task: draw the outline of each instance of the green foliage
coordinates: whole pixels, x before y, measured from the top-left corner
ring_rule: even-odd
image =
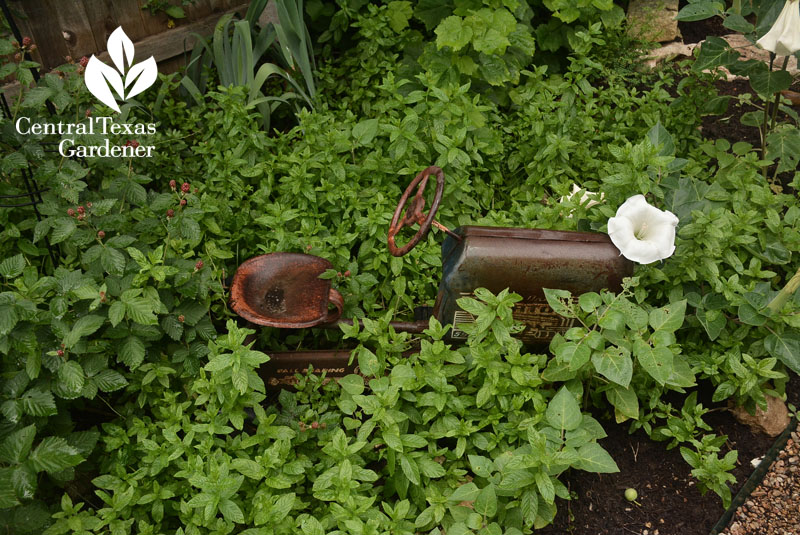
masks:
[[[271,115],[281,103],[287,104],[292,100],[302,99],[308,106],[313,107],[315,92],[313,69],[313,54],[308,33],[302,17],[303,5],[302,0],[276,1],[280,24],[270,24],[259,30],[256,25],[259,16],[266,6],[266,0],[257,0],[249,6],[245,19],[234,22],[232,13],[225,15],[217,22],[211,42],[196,34],[197,41],[187,68],[187,73],[181,80],[181,84],[198,103],[207,89],[208,67],[214,66],[221,87],[240,86],[245,88],[248,106],[257,108],[261,116],[263,129],[269,130]],[[273,75],[283,77],[295,90],[286,91],[278,96],[264,96],[265,86]],[[272,48],[278,49],[288,70],[282,68],[275,64],[261,61],[262,56]],[[305,82],[305,91],[290,73],[298,68]]]
[[[568,498],[568,490],[555,476],[570,467],[600,473],[617,472],[617,465],[596,441],[606,435],[597,420],[581,412],[576,396],[567,387],[540,389],[539,369],[547,357],[522,352],[521,342],[508,336],[514,329],[510,309],[519,296],[503,292],[496,297],[483,290],[467,306],[482,308],[467,346],[456,349],[441,341],[447,330],[433,318],[417,353],[404,358],[409,335],[387,335],[388,317],[344,330],[346,335],[362,341],[354,355],[373,354],[378,364],[372,379],[350,374],[338,386],[311,375],[301,381],[298,393],[282,392],[277,403],[262,408],[263,388],[254,371],[266,357],[241,345],[248,331],[229,323],[229,333],[213,343],[209,362],[187,386],[187,392],[162,390],[153,401],[153,418],[133,417],[104,427],[104,474],[93,480],[104,508],[81,512],[66,496],[49,534],[66,533],[79,523],[88,532],[100,533],[134,525],[143,532],[160,532],[177,521],[188,535],[206,529],[229,530],[240,524],[251,526],[250,533],[322,533],[355,528],[411,533],[441,525],[449,530],[525,530],[551,522],[555,512],[555,497]],[[236,374],[251,378],[244,396],[237,385]],[[243,422],[244,408],[255,416]]]
[[[800,216],[797,197],[774,193],[759,176],[765,163],[749,144],[701,141],[696,128],[711,96],[700,74],[678,84],[676,73],[609,69],[625,60],[594,15],[616,11],[604,2],[564,4],[390,2],[382,6],[342,0],[331,13],[312,1],[305,6],[331,18],[329,45],[340,30],[342,47],[318,68],[315,107],[298,111],[296,127],[268,136],[251,89],[268,90],[272,85],[234,82],[209,88],[190,107],[180,94],[181,82],[168,77],[112,120],[157,123],[157,132],[138,140],[158,147],[151,159],[62,159],[44,148],[61,136],[17,135],[13,120],[84,122],[91,100],[74,65],[65,65],[30,89],[28,80],[1,131],[0,194],[24,194],[20,171],[28,167],[42,190],[41,222],[29,208],[0,211],[0,413],[0,502],[7,531],[90,532],[276,533],[379,532],[524,532],[552,521],[558,501],[570,495],[559,477],[568,468],[604,473],[618,468],[597,442],[606,434],[588,410],[600,410],[682,448],[702,485],[725,496],[731,457],[701,420],[707,409],[687,396],[680,411],[663,401],[667,393],[679,400],[699,380],[712,383],[715,401],[732,399],[753,409],[769,392],[780,396],[787,369],[797,369],[799,294],[778,291],[796,270]],[[431,234],[401,261],[385,248],[386,228],[406,182],[430,163],[443,167],[447,180],[438,219],[450,228],[465,224],[601,231],[623,201],[636,193],[679,216],[675,254],[662,263],[641,266],[621,294],[549,295],[551,304],[579,325],[555,340],[546,354],[530,354],[517,342],[510,310],[519,296],[478,290],[459,304],[476,316],[465,347],[444,344],[445,327],[433,320],[410,354],[410,336],[391,331],[389,320],[409,317],[416,304],[433,304],[441,267],[439,235]],[[325,275],[345,297],[344,316],[362,318],[361,325],[338,331],[241,329],[228,309],[225,281],[244,259],[277,250],[325,256],[334,266]],[[300,378],[298,391],[269,394],[257,370],[272,350],[351,346],[361,373],[334,383],[310,374]],[[513,48],[522,40],[545,49],[533,23],[567,28],[572,53],[558,73]],[[251,18],[219,26],[219,48],[243,59],[270,40],[247,25]],[[494,87],[483,74],[459,71],[468,60],[504,62],[509,82]],[[771,142],[785,169],[796,141],[788,129],[775,128]],[[573,184],[605,194],[603,203],[592,207],[564,198]],[[91,472],[95,489],[64,495],[55,519],[48,518],[66,482],[81,483]],[[469,36],[462,45],[437,27],[446,21]],[[296,51],[306,48],[297,23],[284,40]],[[304,79],[298,90],[311,91],[297,52],[291,53]],[[460,59],[456,67],[428,60],[437,56]],[[128,139],[112,133],[108,143],[121,146]],[[97,134],[80,138],[86,144],[106,141]],[[5,70],[26,80],[19,63]],[[45,115],[46,99],[56,108],[55,117]],[[535,18],[555,10],[562,19]]]
[[[186,17],[186,14],[182,6],[190,6],[195,4],[198,0],[180,0],[180,5],[176,5],[176,3],[168,0],[146,0],[141,5],[140,9],[144,10],[148,10],[151,14],[155,14],[162,10],[170,19],[181,19]]]

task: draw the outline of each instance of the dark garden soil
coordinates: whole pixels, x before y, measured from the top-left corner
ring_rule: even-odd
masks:
[[[734,32],[723,26],[723,22],[721,17],[714,17],[700,21],[686,22],[678,21],[678,28],[681,34],[683,42],[687,44],[700,42],[709,36],[720,36],[727,35]],[[686,0],[679,1],[679,9],[681,9],[690,2]]]
[[[577,471],[569,472],[562,480],[569,488],[574,499],[568,502],[557,499],[559,508],[554,524],[535,533],[545,535],[707,535],[724,512],[721,499],[711,491],[702,496],[690,474],[691,468],[683,459],[678,448],[666,449],[668,443],[654,442],[641,430],[631,435],[626,424],[618,425],[611,421],[600,421],[609,436],[600,442],[615,460],[620,471],[614,474],[593,474]],[[728,435],[728,441],[723,447],[722,455],[732,448],[738,450],[738,462],[733,474],[737,479],[731,490],[734,495],[745,482],[753,470],[751,460],[762,456],[776,440],[762,434],[753,434],[748,427],[737,422],[721,405],[717,410],[706,415],[704,419],[718,435]],[[788,402],[797,406],[800,401],[800,378],[793,373],[787,388]],[[623,493],[629,487],[638,491],[637,503],[627,501]],[[712,407],[711,403],[704,403],[704,407]]]

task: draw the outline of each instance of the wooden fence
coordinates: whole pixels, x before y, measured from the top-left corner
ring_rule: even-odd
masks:
[[[141,8],[146,0],[12,0],[8,2],[16,23],[24,36],[30,36],[38,46],[33,59],[42,64],[43,70],[47,71],[66,62],[67,55],[76,59],[93,54],[107,61],[106,45],[109,35],[120,25],[134,43],[137,61],[154,56],[162,73],[174,70],[181,64],[184,50],[190,50],[194,43],[193,33],[210,36],[217,21],[224,13],[236,11],[244,15],[249,3],[243,0],[197,0],[192,5],[183,6],[186,18],[171,20],[163,11],[153,14]],[[171,0],[171,4],[179,5],[178,0]]]

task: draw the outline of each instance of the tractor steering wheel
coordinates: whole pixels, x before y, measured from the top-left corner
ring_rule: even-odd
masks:
[[[443,192],[444,182],[444,174],[441,168],[434,166],[430,166],[418,174],[402,195],[394,213],[388,232],[388,247],[393,256],[403,256],[416,246],[419,241],[427,234],[432,224],[446,230],[433,219],[439,206]],[[404,226],[410,226],[415,223],[420,224],[420,228],[406,245],[399,247],[395,244],[395,236]],[[426,202],[423,196],[430,174],[436,174],[436,191],[428,214],[422,213]],[[411,192],[417,186],[416,193],[413,198],[401,221],[400,215],[407,203]]]

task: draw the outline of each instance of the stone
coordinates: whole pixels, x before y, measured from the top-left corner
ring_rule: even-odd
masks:
[[[628,6],[627,17],[629,34],[638,39],[655,42],[669,42],[682,37],[675,17],[678,11],[679,0],[631,0]]]
[[[279,19],[278,15],[277,6],[274,0],[269,0],[264,10],[260,15],[258,19],[258,23],[261,28],[265,28],[269,23],[275,24],[279,24]]]
[[[790,421],[789,413],[785,404],[781,399],[767,395],[767,410],[763,411],[760,407],[756,407],[755,414],[751,415],[744,407],[738,406],[729,406],[729,409],[737,421],[750,427],[753,432],[766,434],[771,437],[775,437],[785,430]]]
[[[671,61],[679,56],[692,57],[693,51],[697,44],[685,44],[681,42],[673,42],[656,49],[650,51],[642,58],[646,66],[653,69],[658,63]]]

